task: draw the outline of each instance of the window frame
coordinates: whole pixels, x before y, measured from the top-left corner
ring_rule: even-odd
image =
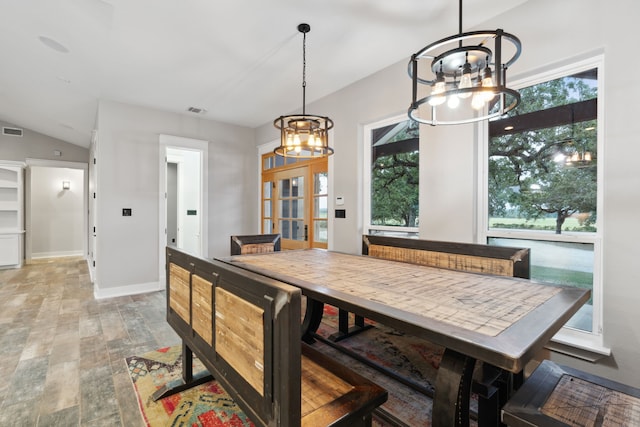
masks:
[[[604,54],[594,56],[535,72],[528,76],[511,82],[510,85],[516,89],[522,88],[596,68],[598,77],[597,86],[597,183],[597,194],[596,199],[597,207],[596,232],[564,232],[560,236],[550,231],[540,231],[509,229],[490,229],[488,210],[488,174],[489,128],[488,123],[484,122],[479,125],[478,188],[478,241],[486,243],[490,237],[546,241],[558,241],[593,244],[594,257],[592,298],[593,306],[592,332],[564,327],[552,338],[553,342],[602,355],[610,355],[610,350],[604,347],[603,312],[603,264],[604,172],[605,150],[603,146],[605,121],[604,110],[605,97],[604,90],[605,73],[604,68]]]
[[[373,130],[378,128],[387,126],[410,120],[406,114],[400,114],[363,125],[363,225],[364,234],[379,234],[418,238],[419,232],[419,227],[389,226],[371,225],[371,188],[372,180],[371,167],[372,145],[371,135]],[[419,200],[419,206],[422,201]],[[420,205],[418,211],[420,213]]]

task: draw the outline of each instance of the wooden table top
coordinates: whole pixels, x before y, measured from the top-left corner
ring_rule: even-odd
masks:
[[[297,286],[309,297],[337,306],[431,341],[513,372],[518,372],[589,298],[590,290],[567,287],[557,287],[515,278],[461,272],[323,250],[311,249],[229,257],[220,260]]]

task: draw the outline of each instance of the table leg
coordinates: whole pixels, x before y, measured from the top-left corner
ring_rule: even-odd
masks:
[[[306,303],[306,308],[304,318],[302,324],[302,340],[310,345],[315,341],[313,337],[317,330],[321,322],[324,308],[324,303],[308,298],[307,296]]]
[[[349,313],[347,310],[339,309],[339,315],[338,332],[335,333],[329,336],[329,340],[336,342],[350,337],[360,333],[374,326],[372,325],[365,325],[363,316],[355,315],[354,322],[354,326],[349,327]]]
[[[445,349],[437,374],[435,388],[435,395],[433,400],[432,427],[469,427],[469,404],[475,359],[449,349]]]
[[[174,381],[166,384],[153,393],[152,398],[155,401],[178,393],[213,380],[213,376],[206,371],[193,375],[193,354],[191,350],[183,340],[182,347],[182,380]]]

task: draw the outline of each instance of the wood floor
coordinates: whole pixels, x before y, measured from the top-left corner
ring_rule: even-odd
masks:
[[[124,358],[181,342],[165,320],[165,292],[156,292],[142,295],[95,300],[85,260],[78,258],[58,258],[33,262],[20,269],[0,270],[0,387],[0,426],[93,426],[143,426]]]

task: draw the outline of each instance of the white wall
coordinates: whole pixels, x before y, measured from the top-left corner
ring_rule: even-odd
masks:
[[[85,179],[83,170],[76,169],[31,166],[30,214],[30,228],[27,232],[31,243],[31,252],[32,258],[37,258],[61,256],[84,255],[84,240],[86,236],[84,210]],[[70,181],[70,189],[63,190],[62,181]]]
[[[613,355],[595,364],[555,354],[553,358],[563,363],[640,388],[640,370],[636,364],[640,354],[640,272],[636,261],[640,236],[637,214],[640,209],[640,175],[638,171],[640,121],[633,103],[640,98],[640,82],[634,72],[640,65],[640,56],[634,55],[637,36],[633,36],[640,10],[640,3],[633,0],[620,0],[612,4],[596,0],[538,0],[527,2],[474,29],[504,29],[522,39],[523,54],[508,73],[511,80],[596,53],[605,53],[604,95],[598,100],[605,103],[604,151],[599,154],[599,166],[604,168],[604,207],[601,212],[604,218],[604,344],[611,348]],[[411,55],[433,40],[416,40],[415,46],[397,46],[406,50],[406,60],[374,74],[308,106],[309,110],[327,115],[335,121],[333,145],[336,153],[331,160],[333,168],[333,195],[344,196],[347,218],[333,221],[333,249],[355,253],[360,252],[362,183],[362,125],[406,112],[412,95],[406,65]],[[476,204],[476,138],[472,124],[451,127],[431,128],[425,125],[421,129],[421,194],[420,231],[421,238],[466,241],[475,240]],[[270,123],[265,124],[255,132],[258,145],[278,138]]]
[[[97,168],[97,250],[95,292],[99,297],[140,292],[164,287],[164,283],[159,283],[158,247],[159,211],[159,133],[209,141],[209,204],[208,209],[209,245],[206,257],[229,255],[229,234],[255,232],[255,213],[257,209],[257,166],[254,137],[251,129],[204,120],[185,115],[170,113],[108,101],[100,102],[98,119]],[[132,217],[122,217],[122,208],[132,208]]]

